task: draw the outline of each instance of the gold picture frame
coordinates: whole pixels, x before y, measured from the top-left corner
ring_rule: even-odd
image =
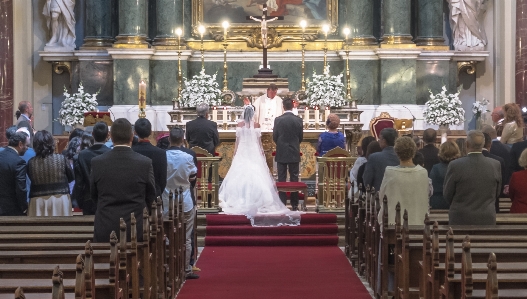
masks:
[[[300,41],[302,36],[302,29],[299,24],[301,19],[308,21],[304,33],[304,38],[310,42],[324,36],[320,34],[323,23],[330,25],[330,34],[337,32],[338,22],[338,0],[318,0],[319,5],[325,2],[325,19],[321,19],[322,11],[311,9],[308,3],[317,3],[317,0],[308,1],[296,0],[193,0],[192,5],[192,20],[193,36],[200,37],[197,27],[201,24],[206,27],[211,39],[218,41],[223,41],[223,34],[222,21],[227,20],[230,24],[227,40],[232,41],[247,41],[247,47],[262,48],[260,23],[250,20],[243,20],[248,15],[258,16],[262,15],[261,4],[272,1],[278,5],[278,9],[269,13],[272,18],[274,13],[283,10],[283,6],[288,5],[286,10],[290,12],[297,8],[305,11],[299,15],[307,15],[313,18],[308,18],[286,15],[283,21],[268,22],[268,48],[280,47],[284,40],[295,40]],[[290,3],[302,3],[296,5]],[[236,19],[231,22],[231,18]]]

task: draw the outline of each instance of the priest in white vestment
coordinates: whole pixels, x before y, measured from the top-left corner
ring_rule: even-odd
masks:
[[[255,108],[254,122],[259,123],[262,131],[273,130],[274,122],[275,118],[283,114],[284,112],[282,103],[282,99],[277,95],[278,87],[274,84],[270,84],[267,90],[266,94],[259,97],[254,101],[253,105]]]

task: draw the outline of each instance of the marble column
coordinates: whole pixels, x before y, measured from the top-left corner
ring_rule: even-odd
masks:
[[[443,37],[443,0],[418,0],[418,27],[417,29],[418,35],[415,41],[418,46],[445,46],[445,41]]]
[[[516,80],[516,100],[515,102],[523,107],[527,107],[527,0],[517,0],[516,15],[516,70],[515,74]]]
[[[349,43],[353,46],[361,46],[376,45],[377,41],[373,34],[373,26],[374,22],[373,15],[373,10],[374,2],[371,0],[348,0],[346,1],[342,1],[339,7],[340,14],[339,19],[342,20],[341,25],[341,29],[348,26],[350,29],[350,38]]]
[[[118,0],[119,14],[119,35],[116,37],[117,41],[115,42],[114,47],[121,48],[148,48],[148,44],[146,41],[148,31],[147,26],[147,21],[148,5],[147,0]]]
[[[383,0],[383,24],[384,32],[382,44],[388,45],[409,44],[413,44],[411,32],[411,0]]]
[[[4,133],[7,128],[13,124],[13,117],[14,113],[13,107],[14,99],[13,95],[14,83],[14,71],[13,32],[13,0],[4,0],[0,2],[0,145],[3,146],[7,144],[7,141]]]
[[[158,46],[173,46],[178,44],[178,38],[176,34],[176,29],[180,27],[183,31],[183,6],[181,0],[157,0],[156,6],[157,10],[156,18],[157,30],[153,45]]]
[[[113,1],[109,0],[92,0],[86,2],[86,13],[85,36],[83,48],[92,47],[111,47],[113,43],[112,28],[112,7]]]

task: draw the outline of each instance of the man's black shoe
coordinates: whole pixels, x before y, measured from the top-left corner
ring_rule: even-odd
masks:
[[[186,277],[186,279],[199,279],[200,277],[199,275],[192,273],[190,275],[189,273]]]

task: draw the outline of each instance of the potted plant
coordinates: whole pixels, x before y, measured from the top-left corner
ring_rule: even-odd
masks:
[[[441,92],[434,95],[430,90],[430,100],[426,102],[426,106],[423,114],[426,122],[430,124],[438,125],[441,132],[441,141],[442,143],[446,141],[446,135],[450,125],[458,125],[464,122],[465,111],[462,107],[462,103],[459,99],[459,92],[453,94],[451,93],[447,94],[447,90],[444,85]]]
[[[65,87],[64,92],[65,100],[61,104],[61,108],[59,111],[59,116],[58,121],[64,126],[69,126],[73,127],[82,126],[84,119],[84,113],[91,111],[96,111],[98,105],[97,100],[97,96],[99,92],[92,94],[84,92],[84,88],[81,82],[78,89],[78,92],[73,94],[69,94]]]
[[[202,103],[206,103],[210,106],[218,106],[222,104],[221,97],[221,91],[218,83],[216,80],[216,74],[211,76],[205,73],[203,68],[198,75],[194,75],[190,80],[184,77],[184,88],[182,89],[179,106],[185,108],[192,108]]]
[[[482,123],[483,122],[482,117],[483,113],[485,113],[491,111],[487,109],[487,104],[488,106],[489,102],[486,98],[484,98],[480,101],[475,101],[477,102],[473,103],[472,110],[475,120],[476,124],[476,128],[477,130],[481,129]]]
[[[337,108],[346,105],[347,103],[345,91],[345,87],[342,81],[343,74],[335,75],[330,75],[329,66],[328,66],[323,74],[317,75],[315,71],[311,80],[307,79],[306,98],[306,105],[313,107],[317,106],[322,109],[325,107],[333,107]]]

